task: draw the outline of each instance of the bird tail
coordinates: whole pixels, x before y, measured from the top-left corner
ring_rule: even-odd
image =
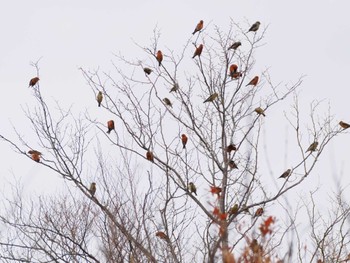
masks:
[[[110,134],[111,130],[109,130],[108,129],[107,134]]]

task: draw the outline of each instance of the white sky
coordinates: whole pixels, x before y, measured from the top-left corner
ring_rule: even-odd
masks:
[[[47,0],[36,0],[32,1],[8,1],[0,7],[0,31],[2,35],[0,43],[0,76],[3,98],[0,108],[0,133],[16,139],[12,131],[12,124],[19,128],[35,146],[35,140],[24,118],[21,106],[34,106],[34,101],[31,90],[27,88],[29,79],[35,76],[35,71],[29,63],[42,57],[40,64],[40,88],[47,99],[57,99],[65,108],[73,103],[75,111],[87,109],[94,117],[97,110],[95,98],[80,72],[77,68],[111,70],[111,61],[114,54],[120,52],[132,60],[141,54],[133,41],[145,46],[150,43],[153,29],[157,26],[162,32],[160,47],[180,50],[190,36],[196,24],[201,18],[210,31],[213,25],[219,25],[223,31],[227,30],[231,18],[247,28],[256,21],[260,21],[262,27],[268,27],[265,39],[266,45],[257,51],[258,67],[262,69],[270,68],[270,74],[274,83],[293,83],[302,75],[306,75],[301,91],[301,107],[308,115],[309,104],[313,99],[329,101],[336,120],[350,121],[348,105],[350,87],[346,80],[350,70],[350,27],[349,16],[350,4],[348,0],[288,1],[274,0],[214,1],[210,0],[194,1],[183,0],[179,1],[135,1]],[[305,194],[319,184],[322,193],[331,193],[329,186],[335,174],[343,176],[342,185],[349,185],[349,158],[350,134],[341,134],[328,148],[329,153],[322,157],[312,179],[306,180],[298,190]],[[45,188],[49,185],[55,186],[57,180],[47,176],[45,170],[35,163],[14,153],[5,143],[0,142],[2,153],[0,172],[0,177],[10,181],[14,174],[23,181],[38,188]],[[274,118],[265,129],[268,147],[276,148],[276,156],[271,156],[270,163],[277,159],[275,176],[279,176],[294,160],[285,161],[284,156],[278,151],[285,150],[284,139],[286,127],[277,127],[279,119],[284,117],[281,107],[281,112],[266,114]],[[295,142],[289,129],[289,144]],[[102,121],[109,118],[107,113],[101,116]],[[288,110],[289,101],[284,105],[283,110]],[[267,134],[276,131],[272,136]]]

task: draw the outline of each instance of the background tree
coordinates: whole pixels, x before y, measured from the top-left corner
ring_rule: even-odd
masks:
[[[42,152],[37,163],[55,172],[68,182],[69,195],[33,200],[28,206],[21,196],[20,190],[13,200],[9,197],[6,203],[7,211],[0,219],[9,228],[1,244],[4,259],[28,262],[191,262],[267,262],[292,259],[293,239],[282,252],[279,248],[286,243],[284,238],[295,225],[295,216],[290,215],[290,221],[277,225],[281,218],[272,212],[278,200],[287,206],[288,202],[280,197],[303,182],[314,169],[327,144],[342,131],[330,113],[317,115],[318,101],[311,104],[311,127],[302,127],[296,89],[302,84],[302,77],[290,86],[274,85],[267,71],[255,70],[255,54],[263,44],[264,28],[253,31],[232,22],[227,32],[214,26],[212,31],[205,27],[188,40],[181,51],[177,52],[163,44],[159,33],[156,29],[148,47],[137,45],[144,53],[144,57],[133,61],[121,55],[116,56],[118,63],[113,64],[115,71],[110,73],[80,69],[92,91],[92,98],[97,99],[102,110],[109,112],[111,119],[101,119],[86,113],[77,117],[71,111],[49,106],[41,92],[40,82],[33,86],[37,105],[34,110],[27,108],[25,113],[37,137],[37,143],[29,142],[17,131],[18,141],[1,135],[18,153],[34,159],[29,150]],[[292,166],[278,172],[284,177],[276,190],[269,188],[269,179],[264,176],[264,168],[262,130],[272,112],[285,99],[294,94],[292,113],[275,125],[277,134],[281,122],[289,123],[295,131],[295,151],[299,155],[291,162]],[[320,257],[326,260],[341,246],[337,259],[344,259],[349,238],[349,232],[343,232],[341,243],[332,250],[326,250],[325,243],[314,233],[315,249],[306,260]],[[348,213],[345,208],[339,216],[345,225]],[[96,193],[90,190],[91,182],[96,182]],[[339,210],[346,207],[344,203],[339,203]],[[188,188],[191,182],[196,188]],[[184,144],[183,135],[188,139]],[[314,230],[318,228],[313,221]],[[239,46],[232,44],[242,42]]]

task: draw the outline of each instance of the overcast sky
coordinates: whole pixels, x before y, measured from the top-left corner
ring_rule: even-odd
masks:
[[[8,1],[2,4],[0,11],[0,76],[3,98],[0,107],[0,133],[16,140],[12,130],[12,125],[18,127],[28,140],[35,144],[35,138],[24,117],[22,107],[35,105],[31,89],[28,89],[28,80],[36,75],[34,68],[30,66],[30,62],[40,59],[40,86],[45,97],[57,100],[66,108],[73,103],[75,110],[90,111],[94,114],[97,109],[95,98],[78,68],[111,70],[112,55],[120,52],[126,56],[134,60],[141,52],[133,43],[136,42],[143,46],[149,45],[153,30],[157,26],[162,32],[160,47],[180,50],[189,38],[196,24],[202,18],[209,31],[215,25],[227,30],[231,19],[248,28],[253,23],[259,19],[263,28],[268,27],[264,42],[267,44],[257,51],[258,65],[262,69],[269,68],[273,82],[293,83],[302,75],[306,76],[300,89],[302,110],[308,111],[311,100],[325,100],[326,104],[330,103],[335,119],[350,122],[349,101],[350,87],[346,80],[350,70],[350,25],[349,18],[350,2],[346,0],[300,0],[288,1],[274,0],[214,1],[210,0],[196,1],[191,0],[169,1],[141,1],[43,0],[32,1]],[[332,191],[329,187],[335,176],[342,177],[342,185],[349,185],[350,179],[349,153],[350,141],[350,134],[342,134],[327,148],[329,153],[323,156],[313,178],[305,181],[298,191],[308,192],[317,186],[328,193]],[[14,153],[7,144],[0,142],[2,153],[0,172],[1,177],[11,181],[14,175],[22,181],[39,189],[49,189],[48,185],[54,186],[60,178],[54,178],[47,176],[45,169],[25,158]],[[283,118],[282,108],[280,114],[274,113],[275,122],[270,122],[270,127],[276,125],[275,134],[265,140],[277,149],[281,149],[281,145],[285,141],[282,137],[287,134],[292,135],[292,131],[284,127],[277,129],[278,118]],[[293,161],[278,163],[275,176]],[[270,160],[281,160],[281,153],[277,152]],[[109,119],[107,112],[102,118]],[[281,140],[274,140],[281,134]],[[289,144],[294,142],[291,138]]]

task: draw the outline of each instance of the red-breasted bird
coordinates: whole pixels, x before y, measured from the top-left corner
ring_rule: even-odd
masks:
[[[258,21],[254,23],[250,28],[247,33],[251,31],[254,32],[255,32],[259,29],[260,25],[260,22]]]
[[[256,76],[245,86],[251,85],[256,86],[259,80],[259,78],[260,77]]]
[[[101,103],[103,99],[103,95],[101,91],[99,91],[97,96],[96,99],[98,103],[98,107],[102,106],[101,105]]]
[[[204,24],[203,20],[200,20],[196,27],[195,28],[192,34],[194,35],[195,33],[201,30],[202,30]]]
[[[200,44],[196,49],[192,58],[195,58],[196,56],[200,56],[202,52],[203,48],[203,44]]]
[[[160,67],[163,59],[163,55],[161,50],[158,50],[156,56],[156,58],[159,64]]]
[[[189,189],[190,193],[195,193],[193,194],[197,195],[197,189],[193,182],[190,182],[188,186],[188,191]]]
[[[107,127],[108,129],[107,133],[109,134],[111,131],[115,129],[114,121],[113,120],[109,120],[107,123]]]
[[[306,152],[310,151],[311,152],[316,151],[317,145],[318,147],[318,142],[316,141],[314,142],[310,145],[306,151]]]
[[[40,77],[35,77],[31,79],[29,83],[29,87],[31,87],[35,86],[40,79],[38,78]]]
[[[147,151],[146,155],[146,159],[152,162],[154,162],[154,156],[152,152],[151,151]]]
[[[350,127],[350,124],[346,123],[342,121],[340,121],[339,124],[343,129],[346,129]]]
[[[207,102],[211,102],[215,100],[218,96],[218,93],[214,92],[216,93],[211,94],[203,103]]]
[[[238,66],[236,64],[232,64],[231,66],[230,64],[229,70],[229,74],[231,77],[232,78],[233,78],[233,74],[237,72]]]
[[[227,49],[229,50],[231,49],[236,50],[240,45],[241,47],[241,42],[239,41],[235,42]]]
[[[263,208],[258,208],[255,213],[253,217],[258,217],[262,215],[264,211]]]
[[[182,134],[181,136],[181,140],[183,145],[184,150],[186,148],[187,140],[188,142],[188,137],[184,134]]]
[[[92,196],[94,196],[94,195],[96,191],[96,183],[94,182],[93,181],[90,185],[89,191]]]
[[[289,177],[291,173],[291,169],[287,169],[279,178],[285,178]]]
[[[150,75],[152,73],[152,69],[151,69],[147,67],[143,68],[143,69],[145,73],[145,74]]]
[[[265,117],[266,116],[263,109],[260,107],[256,107],[258,108],[254,108],[256,109],[254,110],[257,114],[262,115]]]
[[[155,235],[159,238],[165,240],[169,240],[169,238],[165,233],[161,231],[157,231]]]
[[[32,160],[37,161],[35,162],[40,162],[40,157],[42,154],[41,152],[34,150],[29,150],[28,153],[29,154],[31,155]]]
[[[166,106],[172,107],[172,103],[171,102],[168,98],[164,98],[163,101]]]

